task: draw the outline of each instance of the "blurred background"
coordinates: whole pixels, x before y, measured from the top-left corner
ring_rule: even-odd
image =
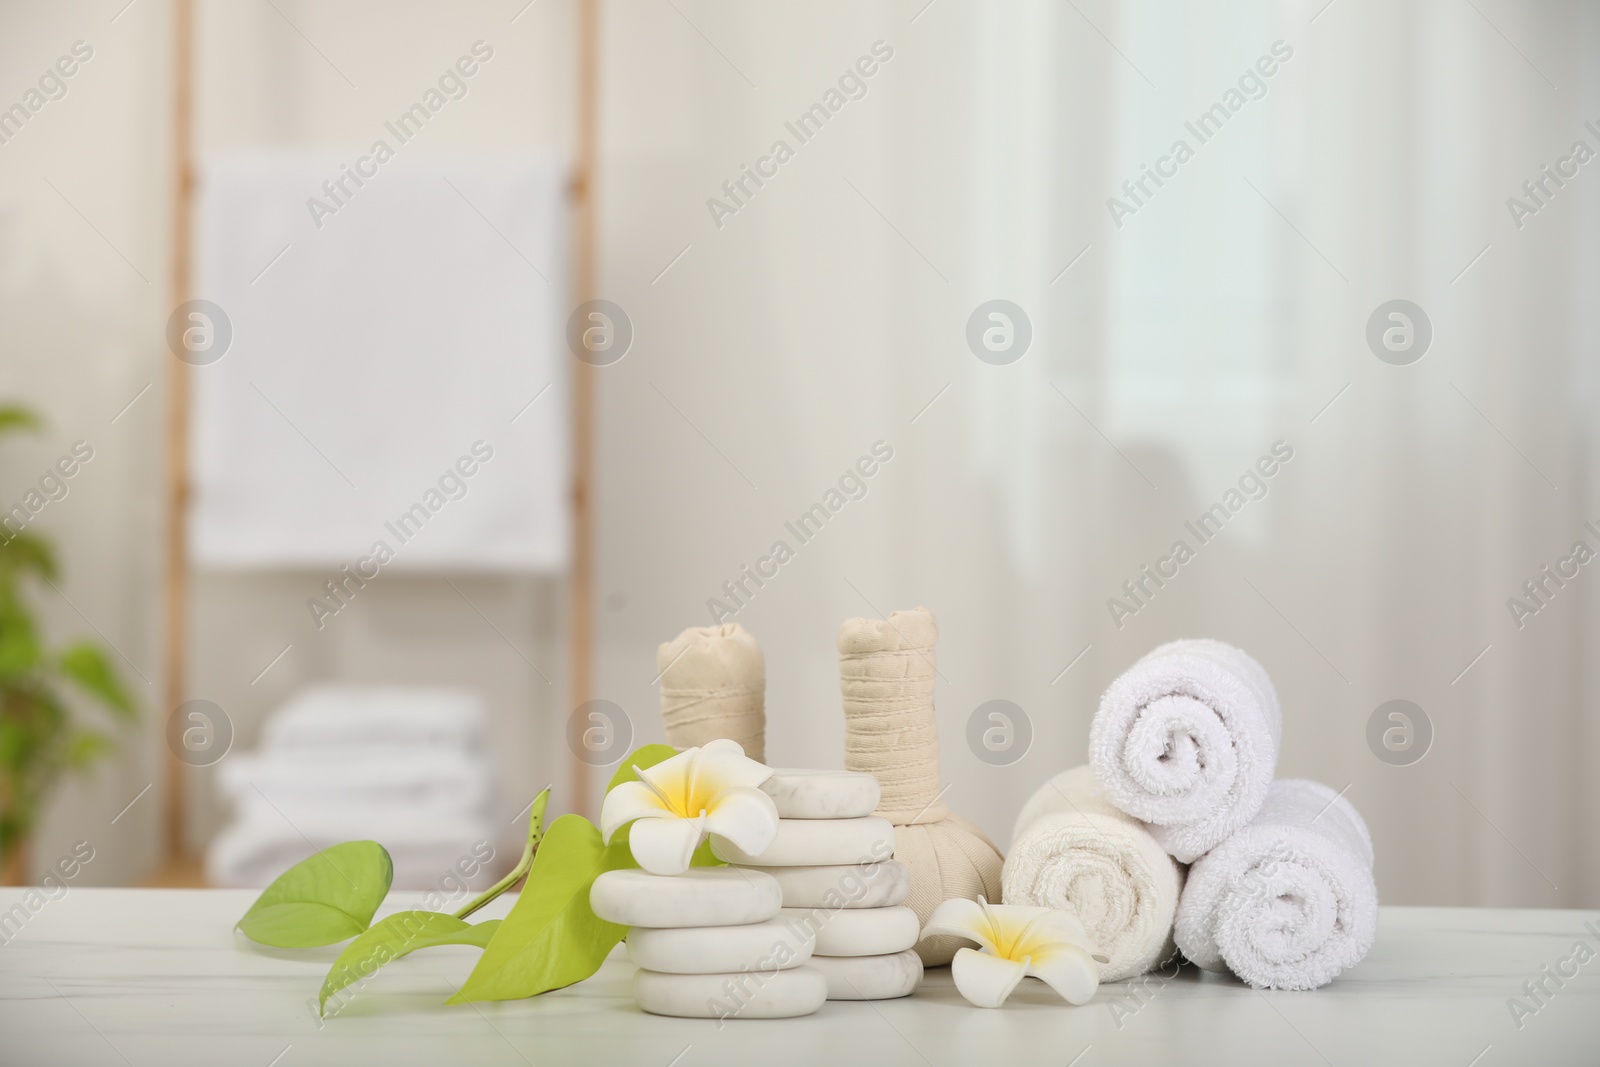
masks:
[[[716,3],[697,0],[362,2],[212,0],[99,3],[0,5],[0,405],[0,506],[8,521],[1,651],[12,878],[31,879],[82,840],[94,847],[82,884],[263,883],[324,834],[395,842],[399,883],[490,877],[514,861],[532,794],[554,782],[553,810],[596,811],[609,760],[660,736],[655,648],[686,626],[739,621],[766,649],[769,763],[837,767],[844,745],[834,637],[841,619],[927,605],[941,626],[937,698],[947,802],[1006,844],[1017,809],[1046,777],[1086,758],[1088,726],[1103,687],[1158,642],[1211,635],[1249,650],[1275,678],[1285,715],[1280,772],[1342,787],[1373,828],[1381,899],[1402,905],[1600,905],[1600,657],[1600,444],[1593,426],[1600,395],[1600,10],[1578,3],[1307,1],[1200,10],[1159,3]],[[876,447],[893,455],[802,545],[785,529]],[[1003,763],[967,743],[974,714],[1007,700],[1025,737]],[[588,766],[567,739],[574,710],[605,699],[618,749]],[[619,331],[605,358],[574,359],[568,318]],[[761,587],[726,593],[780,539],[795,551]],[[1220,502],[1231,517],[1206,539],[1186,527]]]

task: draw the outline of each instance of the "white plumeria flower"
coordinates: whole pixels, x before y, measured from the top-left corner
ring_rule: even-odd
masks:
[[[979,949],[961,948],[952,961],[952,975],[958,991],[972,1004],[982,1007],[1000,1007],[1026,975],[1042,979],[1072,1005],[1088,1003],[1099,985],[1099,964],[1109,960],[1097,952],[1076,915],[1067,911],[1016,905],[990,905],[981,897],[974,900],[956,898],[944,901],[934,911],[921,937],[945,935],[977,942]]]
[[[634,768],[641,781],[621,783],[607,793],[602,804],[601,827],[607,843],[620,827],[635,822],[629,836],[630,853],[643,869],[657,875],[676,875],[687,871],[693,853],[707,835],[726,840],[748,855],[759,855],[773,842],[779,826],[774,801],[757,787],[772,775],[771,769],[745,756],[742,747],[732,740],[716,739],[699,748],[689,748],[650,768]]]

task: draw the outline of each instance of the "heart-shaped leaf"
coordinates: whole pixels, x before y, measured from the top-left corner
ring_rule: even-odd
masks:
[[[321,989],[319,1007],[324,1009],[329,998],[352,984],[369,976],[385,964],[419,949],[448,945],[471,945],[484,948],[501,925],[502,920],[490,920],[474,925],[446,914],[426,911],[404,911],[387,917],[370,927],[347,946],[332,966]]]
[[[373,841],[356,841],[334,845],[291,867],[265,890],[238,923],[238,928],[254,941],[275,947],[302,948],[334,944],[365,932],[392,883],[393,863],[385,848]]]
[[[540,844],[526,886],[464,985],[447,1003],[525,998],[572,984],[592,976],[627,929],[596,917],[589,905],[589,890],[595,878],[606,870],[633,865],[624,833],[616,834],[610,847],[603,843],[599,829],[580,816],[566,814],[553,821]]]

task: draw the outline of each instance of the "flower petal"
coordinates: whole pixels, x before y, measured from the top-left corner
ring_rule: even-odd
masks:
[[[612,789],[604,796],[600,822],[604,838],[608,843],[617,829],[634,819],[671,817],[676,814],[668,809],[656,792],[647,785],[640,782],[623,782]]]
[[[707,797],[733,787],[757,787],[770,778],[773,772],[769,767],[745,756],[742,748],[737,742],[727,739],[714,739],[699,749],[694,764],[693,776],[694,792]]]
[[[634,824],[630,832],[629,845],[633,857],[645,871],[658,875],[678,875],[688,870],[692,855],[701,840],[703,827],[701,819],[661,818],[640,820]]]
[[[657,792],[666,807],[680,817],[696,817],[700,812],[687,810],[687,800],[694,764],[700,750],[691,748],[650,767],[634,769],[645,786]]]
[[[953,898],[944,901],[935,908],[923,930],[920,940],[935,936],[952,936],[975,942],[992,952],[999,951],[991,935],[990,925],[984,908],[977,900]]]
[[[706,830],[712,835],[729,841],[747,856],[758,856],[773,842],[778,830],[778,813],[771,797],[755,788],[739,786],[722,791],[711,801],[705,823]]]
[[[957,951],[952,963],[952,975],[958,991],[971,1003],[980,1007],[1000,1007],[1027,973],[1023,964],[969,948],[963,948]]]
[[[1030,958],[1027,967],[1027,973],[1046,982],[1070,1004],[1081,1005],[1088,1002],[1095,994],[1099,980],[1099,968],[1089,952],[1076,945],[1063,942]]]
[[[1037,956],[1061,944],[1077,946],[1099,962],[1107,962],[1096,943],[1090,938],[1076,913],[1069,910],[1040,909],[1041,914],[1029,919],[1025,927],[1017,933],[1011,944],[1010,957],[1020,959],[1026,956]]]

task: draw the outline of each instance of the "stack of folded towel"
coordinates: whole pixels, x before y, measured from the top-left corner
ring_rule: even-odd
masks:
[[[1185,640],[1160,646],[1140,660],[1108,687],[1091,727],[1089,766],[1072,769],[1047,782],[1024,808],[1003,877],[1006,902],[1072,908],[1111,961],[1102,972],[1103,982],[1140,975],[1170,957],[1172,945],[1203,968],[1229,970],[1258,988],[1315,989],[1363,958],[1375,939],[1377,907],[1371,839],[1359,814],[1339,792],[1306,780],[1273,781],[1283,721],[1275,690],[1263,667],[1242,651],[1215,640]]]
[[[781,919],[788,928],[815,941],[810,965],[824,976],[829,1000],[877,1000],[909,996],[922,980],[923,966],[915,948],[921,929],[916,913],[902,904],[911,892],[911,870],[894,859],[895,828],[887,819],[872,815],[880,801],[880,784],[872,774],[851,771],[777,770],[760,788],[772,797],[779,816],[777,837],[759,856],[745,853],[729,842],[713,839],[713,853],[739,868],[776,882],[781,894]]]
[[[263,727],[259,751],[234,753],[219,766],[221,790],[234,804],[235,818],[207,849],[207,876],[214,885],[263,887],[287,867],[334,843],[354,839],[380,839],[393,857],[396,889],[447,889],[462,893],[492,881],[494,827],[489,820],[490,770],[485,734],[486,711],[478,695],[462,690],[324,684],[303,690],[270,716]]]

